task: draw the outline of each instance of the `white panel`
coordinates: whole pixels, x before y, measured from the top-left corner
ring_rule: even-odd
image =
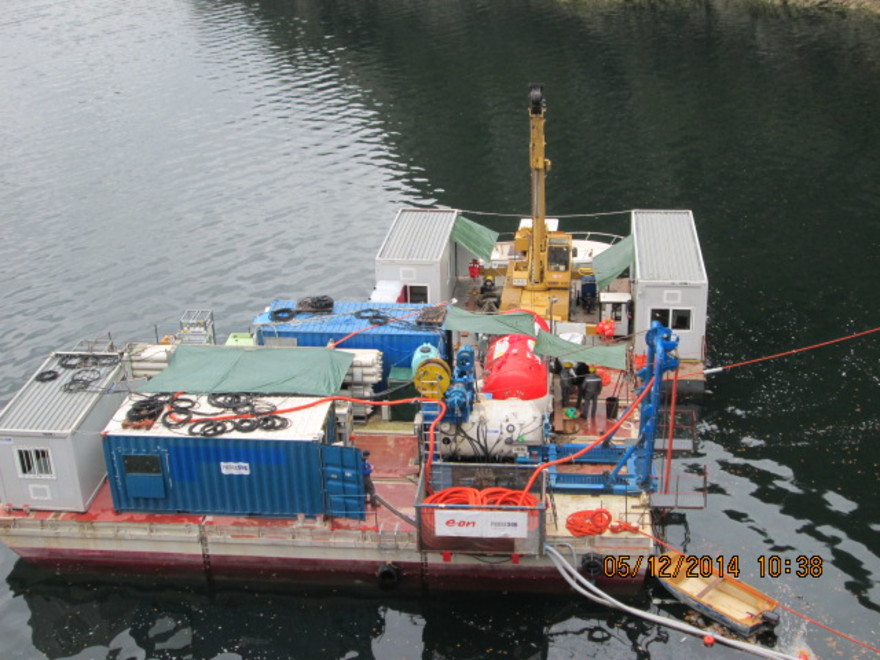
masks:
[[[52,499],[50,486],[42,484],[29,484],[28,489],[30,498],[33,500],[42,500],[46,501]]]
[[[449,536],[479,538],[528,538],[528,516],[526,511],[478,511],[456,510],[452,511],[436,510],[434,514],[435,518],[435,535],[440,536]]]

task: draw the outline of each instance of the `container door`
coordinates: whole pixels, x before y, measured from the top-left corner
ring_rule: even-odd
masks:
[[[126,450],[117,449],[112,453],[116,463],[116,474],[125,495],[130,499],[148,498],[152,500],[161,500],[166,498],[166,480],[163,457],[160,452],[137,452]]]
[[[360,450],[356,448],[327,445],[322,445],[321,450],[322,470],[324,482],[324,502],[325,514],[334,516],[361,519],[365,519],[365,494],[363,486],[363,464]]]

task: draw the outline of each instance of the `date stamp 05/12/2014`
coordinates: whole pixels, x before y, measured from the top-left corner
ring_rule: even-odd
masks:
[[[644,573],[645,576],[672,579],[680,576],[693,578],[724,577],[739,578],[742,561],[740,555],[725,556],[670,554],[662,555],[608,555],[603,560],[603,575],[608,578],[634,578]],[[757,555],[756,560],[759,577],[777,578],[786,575],[793,575],[800,578],[817,578],[822,576],[824,559],[817,555],[799,555],[793,559],[772,555]]]

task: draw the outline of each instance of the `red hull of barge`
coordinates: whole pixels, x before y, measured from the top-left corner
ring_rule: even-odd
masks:
[[[0,516],[0,534],[7,545],[28,562],[50,568],[91,575],[112,573],[178,580],[250,582],[395,588],[406,591],[433,590],[568,593],[570,589],[547,557],[494,555],[489,563],[462,553],[418,552],[415,529],[383,507],[368,511],[366,521],[343,519],[314,520],[185,514],[116,513],[108,484],[103,483],[87,512],[12,511]],[[390,434],[361,435],[355,440],[359,448],[369,449],[376,466],[374,479],[379,496],[406,515],[414,519],[418,468],[418,445],[415,437]],[[635,594],[640,589],[644,576],[597,578],[598,586],[617,595]],[[611,550],[616,539],[608,539],[609,552],[640,554],[648,549],[627,546],[620,550]],[[556,542],[575,541],[565,537]]]
[[[416,562],[392,562],[399,574],[395,583],[381,579],[379,573],[385,565],[374,561],[341,561],[307,560],[285,561],[269,558],[230,558],[211,561],[209,575],[201,557],[181,554],[159,554],[142,552],[118,553],[49,550],[34,548],[17,548],[16,552],[27,562],[44,569],[82,575],[106,576],[110,574],[156,578],[177,582],[208,581],[255,584],[300,586],[311,585],[370,588],[408,592],[429,591],[480,591],[551,594],[566,594],[571,590],[553,567],[474,568],[469,566],[422,565]],[[634,596],[642,589],[644,575],[633,578],[596,578],[595,583],[604,591],[619,596]]]

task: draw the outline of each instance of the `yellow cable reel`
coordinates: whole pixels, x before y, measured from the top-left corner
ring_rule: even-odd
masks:
[[[451,370],[447,363],[440,358],[430,358],[421,362],[417,368],[413,378],[413,384],[421,396],[436,400],[442,399],[451,382]]]

